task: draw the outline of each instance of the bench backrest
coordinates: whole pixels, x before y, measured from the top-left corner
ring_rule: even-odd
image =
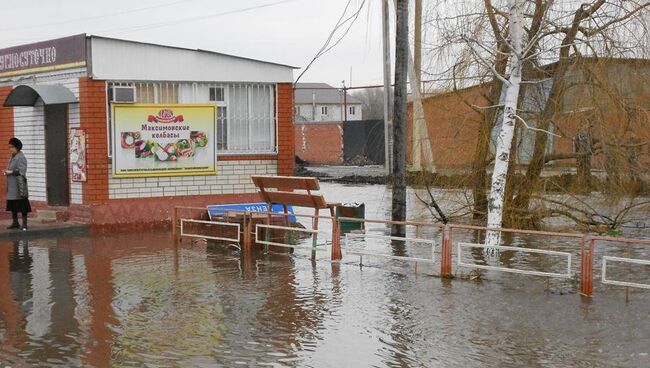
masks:
[[[327,204],[323,196],[319,194],[313,194],[312,191],[321,189],[317,178],[309,177],[275,176],[251,176],[252,180],[255,185],[260,191],[260,193],[265,201],[270,204],[279,204],[320,209],[327,208]],[[296,192],[297,190],[305,192]]]

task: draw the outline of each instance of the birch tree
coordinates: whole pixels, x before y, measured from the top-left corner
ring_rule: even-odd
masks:
[[[509,77],[506,84],[506,91],[500,132],[496,142],[495,160],[490,192],[488,199],[488,211],[487,226],[491,228],[500,228],[502,223],[506,184],[510,155],[517,116],[517,108],[522,80],[522,73],[524,58],[524,21],[521,4],[521,0],[509,0],[509,26],[511,55],[510,59],[511,63]],[[488,231],[486,238],[486,245],[497,246],[500,242],[500,232],[494,231]]]

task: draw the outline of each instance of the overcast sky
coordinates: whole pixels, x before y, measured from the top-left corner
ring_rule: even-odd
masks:
[[[287,64],[303,68],[313,57],[327,38],[347,4],[347,0],[205,0],[34,0],[12,2],[3,6],[3,21],[0,27],[0,48],[70,35],[83,33],[177,46],[210,50]],[[356,86],[382,83],[381,52],[381,1],[367,0],[355,23],[340,44],[315,62],[300,81],[324,82],[337,86],[344,80]],[[346,17],[353,16],[364,0],[351,0]],[[295,70],[294,78],[300,74],[301,70]]]

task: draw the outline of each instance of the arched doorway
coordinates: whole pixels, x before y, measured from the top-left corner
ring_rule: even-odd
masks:
[[[61,85],[18,85],[10,92],[4,103],[4,107],[27,106],[35,106],[39,100],[43,102],[44,108],[45,152],[45,162],[47,201],[49,206],[70,206],[70,191],[68,157],[68,104],[78,102],[74,94],[67,88]]]

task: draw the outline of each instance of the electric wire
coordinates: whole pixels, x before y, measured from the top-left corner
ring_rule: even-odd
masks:
[[[367,0],[363,0],[357,11],[347,18],[343,20],[351,3],[351,0],[348,1],[339,19],[326,40],[323,45],[303,70],[294,83],[295,85],[310,68],[316,60],[337,46],[348,34],[351,28],[358,18]],[[331,46],[330,43],[339,28],[343,27],[347,23],[348,26],[340,37]]]

